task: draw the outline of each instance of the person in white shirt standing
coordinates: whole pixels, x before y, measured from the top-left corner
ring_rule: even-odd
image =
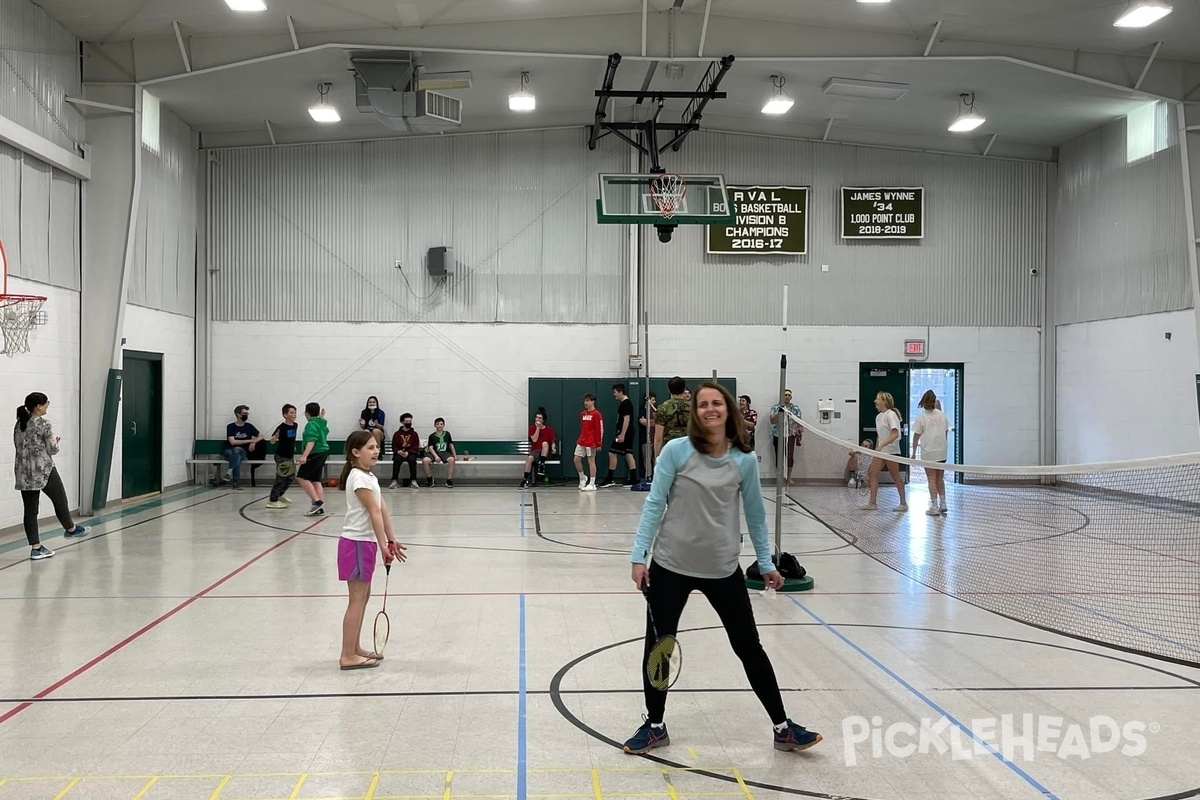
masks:
[[[338,485],[346,492],[346,511],[343,530],[339,538],[337,559],[339,579],[348,585],[348,605],[343,619],[341,652],[339,661],[341,670],[354,670],[377,667],[383,655],[360,647],[359,641],[375,567],[382,551],[384,564],[406,560],[405,547],[395,540],[390,514],[373,471],[379,457],[379,443],[370,431],[360,430],[351,433],[346,442],[346,459]]]
[[[877,439],[876,451],[883,454],[900,455],[899,441],[902,431],[902,422],[900,414],[895,408],[893,396],[887,392],[878,392],[874,402],[878,414],[876,419]],[[865,510],[875,510],[879,481],[878,474],[885,465],[899,493],[899,505],[893,510],[905,513],[908,509],[906,502],[904,481],[897,462],[880,458],[874,458],[868,470],[869,492],[869,501]]]
[[[914,421],[912,429],[914,451],[920,447],[920,460],[932,462],[945,463],[948,454],[947,439],[950,426],[947,417],[940,408],[936,395],[932,390],[927,390],[921,398],[919,404],[923,411]],[[926,514],[932,516],[947,514],[944,469],[925,467],[930,495],[930,506]]]

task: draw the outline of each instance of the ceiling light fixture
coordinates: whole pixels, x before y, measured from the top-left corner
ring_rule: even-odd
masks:
[[[1146,27],[1171,13],[1173,8],[1162,0],[1138,0],[1132,2],[1124,14],[1114,22],[1114,27],[1128,27],[1135,28]]]
[[[786,82],[786,77],[772,74],[771,79],[774,91],[760,112],[769,115],[782,115],[791,109],[795,101],[784,91],[783,87]]]
[[[530,81],[528,72],[522,70],[520,78],[520,90],[509,95],[509,106],[512,111],[524,112],[536,110],[536,98],[534,94],[528,91],[527,87]]]
[[[268,10],[264,0],[224,0],[231,10],[239,12],[259,12]]]
[[[891,2],[891,0],[857,0],[858,3],[863,4],[886,4]]]
[[[318,103],[309,108],[309,112],[313,120],[319,123],[335,123],[340,121],[340,115],[336,108],[326,102],[326,96],[331,88],[332,84],[328,82],[320,82],[317,87],[320,99]]]
[[[962,110],[948,129],[951,132],[968,132],[976,129],[986,122],[986,118],[974,108],[975,93],[960,93],[960,99],[966,110]]]

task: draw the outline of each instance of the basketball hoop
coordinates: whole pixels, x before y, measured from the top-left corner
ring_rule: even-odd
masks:
[[[662,217],[668,219],[672,218],[686,194],[687,186],[685,179],[680,175],[672,173],[663,173],[651,179],[649,188],[653,202],[657,206]]]
[[[46,298],[28,295],[0,295],[0,337],[2,337],[2,352],[10,358],[17,354],[30,351],[29,334],[36,325],[43,324],[46,320],[45,312],[41,310]]]
[[[29,334],[36,325],[46,324],[47,319],[42,307],[47,297],[7,293],[7,261],[2,242],[0,242],[0,352],[9,357],[30,351]]]

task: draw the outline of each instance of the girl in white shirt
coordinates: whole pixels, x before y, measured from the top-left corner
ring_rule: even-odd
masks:
[[[380,449],[378,442],[370,431],[361,430],[351,433],[346,442],[346,460],[338,486],[347,492],[345,523],[338,544],[338,561],[339,579],[348,583],[349,602],[343,621],[340,667],[343,671],[376,667],[384,656],[361,648],[359,641],[377,558],[381,550],[386,565],[394,560],[406,561],[405,548],[396,541],[387,507],[382,497],[378,481],[372,471],[378,460]]]
[[[899,443],[902,421],[899,413],[895,408],[893,396],[887,392],[878,392],[874,402],[878,414],[876,419],[877,439],[876,452],[894,455],[900,455]],[[897,462],[874,457],[868,471],[869,491],[869,501],[865,509],[875,510],[879,482],[878,475],[881,469],[886,465],[899,495],[899,505],[893,510],[905,513],[908,509],[906,502],[904,481]]]
[[[949,423],[946,416],[940,409],[936,394],[931,390],[926,390],[919,403],[923,411],[913,422],[913,449],[920,447],[921,460],[945,463],[948,453],[947,440],[949,429]],[[946,514],[946,493],[943,469],[925,467],[930,495],[930,507],[925,514],[933,516]]]

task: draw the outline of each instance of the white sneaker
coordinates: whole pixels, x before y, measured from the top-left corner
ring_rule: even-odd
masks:
[[[945,505],[941,505],[938,510],[939,510],[940,515],[946,515],[948,510],[946,506]]]
[[[578,487],[580,491],[585,491],[588,484],[585,480],[581,480]]]
[[[895,512],[899,512],[903,513],[909,511],[907,503],[900,503],[894,510]]]
[[[268,500],[264,507],[271,509],[283,509],[287,508],[287,503],[280,501],[272,501]]]
[[[286,495],[279,497],[279,501],[286,505],[290,505],[292,501]]]
[[[393,480],[390,484],[388,488],[393,490],[398,488],[398,482]]]
[[[873,503],[869,503],[861,507],[861,510],[873,511],[878,509],[877,504]]]
[[[931,505],[925,513],[929,516],[937,516],[940,514],[939,510],[935,505]]]
[[[587,491],[592,492],[597,491],[597,486],[593,483],[589,483],[583,487],[582,486],[582,491]]]

